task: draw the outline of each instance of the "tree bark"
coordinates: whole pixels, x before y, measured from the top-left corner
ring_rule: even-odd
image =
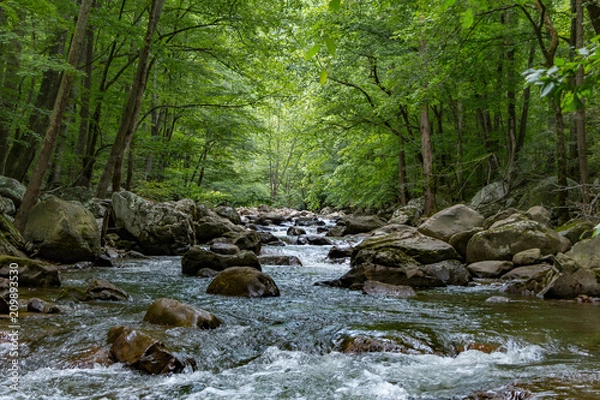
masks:
[[[580,182],[582,186],[583,200],[584,205],[590,202],[589,196],[589,175],[587,155],[586,132],[586,117],[585,104],[583,99],[581,99],[581,106],[576,111],[576,122],[577,144],[580,178]],[[575,47],[578,49],[583,47],[583,41],[584,37],[583,28],[583,0],[575,0],[576,14],[576,32]],[[577,88],[582,85],[584,80],[584,74],[583,67],[579,66],[575,76],[575,84]]]
[[[138,65],[137,69],[125,106],[120,126],[110,153],[97,189],[96,196],[100,198],[106,197],[109,188],[109,184],[112,176],[113,191],[119,191],[121,184],[121,171],[123,158],[135,131],[147,80],[150,63],[149,60],[152,37],[157,26],[164,2],[164,0],[153,0],[150,12],[150,16],[147,30],[144,41],[144,45],[139,54]]]
[[[57,136],[60,130],[62,121],[70,95],[71,88],[74,77],[73,71],[65,71],[62,77],[59,88],[50,119],[50,122],[46,130],[40,153],[35,165],[21,205],[19,208],[15,217],[15,227],[23,233],[29,213],[37,201],[46,175],[50,164]],[[83,41],[93,0],[82,0],[80,8],[75,31],[71,43],[67,59],[68,64],[76,68],[79,60]]]

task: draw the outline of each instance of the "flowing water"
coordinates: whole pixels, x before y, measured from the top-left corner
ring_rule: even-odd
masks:
[[[425,399],[463,399],[476,392],[502,393],[503,398],[524,398],[524,392],[534,399],[600,399],[600,306],[524,298],[501,304],[486,303],[485,299],[497,293],[497,287],[489,284],[421,291],[412,299],[382,298],[344,289],[315,286],[314,282],[338,278],[349,269],[349,265],[328,262],[326,256],[328,247],[290,245],[285,247],[265,247],[264,254],[298,255],[304,267],[264,266],[263,271],[273,277],[281,290],[281,298],[243,299],[206,295],[205,290],[211,280],[182,276],[179,257],[158,257],[151,260],[122,261],[114,268],[94,268],[70,269],[63,272],[63,285],[83,287],[91,276],[109,280],[129,293],[133,301],[124,303],[60,301],[63,313],[51,315],[21,315],[19,392],[10,391],[4,366],[0,399]],[[174,352],[196,358],[198,370],[175,375],[153,376],[134,371],[120,364],[106,365],[90,362],[91,355],[106,346],[106,333],[112,327],[121,325],[139,328],[161,340]],[[147,307],[158,297],[173,298],[212,312],[225,322],[215,330],[180,328],[167,329],[142,322]],[[343,340],[358,336],[394,339],[410,344],[410,351],[349,354],[340,351]],[[59,291],[22,290],[21,297],[37,296],[52,299]],[[0,358],[7,360],[11,345],[5,340],[0,342]]]

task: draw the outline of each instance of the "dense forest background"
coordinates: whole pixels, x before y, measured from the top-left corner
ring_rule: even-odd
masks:
[[[567,210],[567,188],[580,190],[579,209],[592,214],[598,190],[600,105],[594,95],[600,69],[596,35],[600,34],[600,3],[596,0],[447,0],[443,1],[277,0],[5,0],[0,3],[0,173],[47,191],[72,186],[86,186],[103,198],[111,190],[129,189],[154,200],[168,200],[186,197],[211,204],[252,205],[261,203],[315,209],[326,207],[377,210],[423,197],[428,214],[444,199],[449,203],[467,201],[486,184],[499,183],[509,192],[553,176],[558,210]]]

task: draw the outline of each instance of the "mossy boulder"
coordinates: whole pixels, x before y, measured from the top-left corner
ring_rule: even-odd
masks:
[[[209,312],[178,301],[174,299],[161,298],[154,301],[149,308],[144,317],[144,321],[155,324],[164,325],[172,327],[195,327],[203,329],[214,329],[221,325],[222,321]]]
[[[463,204],[458,204],[441,211],[435,214],[418,227],[418,230],[425,235],[449,242],[452,236],[458,233],[470,230],[482,226],[484,221],[484,217],[476,211]]]
[[[600,269],[600,236],[595,236],[597,237],[582,240],[574,245],[569,252],[565,253],[585,269]]]
[[[80,261],[95,260],[101,253],[100,234],[94,215],[80,203],[65,201],[55,197],[51,197],[46,200],[36,204],[29,214],[24,230],[23,235],[26,241],[31,242],[35,249],[35,255],[41,258],[62,263],[72,263]]]
[[[48,264],[44,262],[30,259],[10,256],[0,255],[0,277],[8,278],[10,275],[11,266],[18,265],[17,269],[19,278],[19,286],[28,287],[61,287],[61,279],[57,267]]]
[[[0,213],[0,255],[6,255],[18,257],[26,257],[22,250],[23,250],[25,241],[23,237],[10,220],[4,215]]]
[[[238,297],[275,297],[280,295],[279,289],[271,277],[254,268],[248,267],[231,267],[219,273],[208,286],[206,293]]]
[[[550,228],[535,221],[521,218],[514,218],[509,220],[498,221],[488,229],[475,234],[470,240],[467,247],[467,260],[469,264],[481,261],[492,260],[506,260],[511,261],[514,255],[522,251],[538,247],[543,255],[554,254],[567,251],[570,247],[570,242],[565,237],[561,236]]]

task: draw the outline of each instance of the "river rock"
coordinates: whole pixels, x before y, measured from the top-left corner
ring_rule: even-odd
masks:
[[[95,218],[91,212],[86,209],[79,203],[65,201],[54,197],[50,197],[34,206],[29,215],[23,233],[25,240],[33,244],[36,256],[53,261],[64,263],[72,263],[80,261],[94,261],[101,253],[100,234]]]
[[[486,261],[482,261],[470,264],[467,267],[467,269],[471,275],[477,278],[498,278],[514,268],[513,262],[507,261],[503,261],[490,260]]]
[[[228,268],[236,266],[244,266],[251,267],[260,271],[261,267],[257,255],[250,251],[244,250],[232,255],[227,255],[219,254],[206,250],[199,246],[194,246],[184,254],[181,260],[182,266],[182,273],[185,275],[196,276],[201,269],[210,269],[216,271],[222,271]]]
[[[219,206],[215,208],[214,207],[214,212],[218,215],[227,219],[236,225],[242,225],[242,221],[240,216],[238,212],[232,207],[226,206]]]
[[[444,241],[427,236],[419,232],[415,228],[406,226],[404,230],[380,236],[376,235],[368,238],[356,246],[353,251],[353,258],[362,251],[367,250],[374,252],[378,252],[390,249],[395,249],[400,250],[420,263],[425,264],[437,263],[445,260],[460,259],[460,256],[453,247]]]
[[[409,286],[393,285],[381,282],[369,280],[363,283],[362,290],[364,294],[375,295],[379,295],[388,297],[405,298],[409,298],[416,297],[416,294],[413,288]]]
[[[597,237],[583,240],[575,244],[570,251],[565,253],[582,267],[588,269],[600,269],[600,236],[595,236]]]
[[[19,287],[61,287],[61,279],[57,267],[48,264],[44,262],[31,259],[0,255],[0,277],[9,278],[10,274],[10,265],[14,263],[18,265]]]
[[[551,227],[551,214],[549,210],[542,206],[537,205],[527,209],[527,213],[533,221],[535,221],[541,224],[546,226]]]
[[[0,213],[0,255],[6,255],[25,258],[25,254],[23,252],[25,241],[23,237],[10,220],[4,215]]]
[[[545,263],[539,263],[541,264],[528,265],[515,268],[511,270],[502,276],[502,280],[530,280],[532,279],[537,280],[552,270],[552,265]]]
[[[233,244],[229,243],[221,243],[217,242],[210,245],[210,251],[211,251],[218,254],[227,255],[231,255],[239,253],[241,250],[239,247]]]
[[[438,212],[428,219],[417,228],[420,232],[428,236],[449,242],[453,235],[465,231],[482,226],[484,221],[484,217],[476,211],[462,204],[458,204]]]
[[[594,225],[591,221],[583,220],[574,220],[576,221],[571,221],[561,227],[557,228],[557,232],[561,235],[567,238],[573,245],[581,240],[585,238],[587,233],[588,239],[594,229]]]
[[[364,282],[371,280],[394,285],[409,286],[415,288],[423,288],[442,287],[446,286],[444,282],[436,276],[426,273],[413,264],[393,267],[368,263],[369,262],[352,267],[352,269],[340,278],[334,281],[324,282],[327,286],[341,287],[353,289],[362,289]]]
[[[256,255],[260,254],[262,246],[262,239],[259,233],[255,231],[245,231],[245,232],[238,234],[233,241],[233,244],[237,246],[242,250],[247,250],[251,251]]]
[[[351,245],[347,244],[344,244],[340,245],[336,245],[332,246],[328,253],[328,258],[331,259],[337,259],[351,257],[353,251],[353,247]]]
[[[53,314],[56,313],[60,313],[60,309],[55,304],[51,304],[45,301],[38,298],[32,298],[28,300],[27,307],[28,312],[44,313],[49,313]]]
[[[181,255],[195,243],[195,236],[193,220],[192,216],[178,209],[185,208],[186,204],[175,205],[167,203],[154,203],[127,191],[113,193],[112,200],[112,205],[115,223],[116,227],[125,231],[135,239],[145,254],[154,255]]]
[[[10,199],[14,204],[17,209],[20,206],[27,188],[15,179],[5,176],[0,176],[0,196]]]
[[[276,265],[297,266],[302,266],[302,262],[299,258],[295,256],[277,255],[267,255],[263,256],[259,256],[258,258],[262,266],[263,265]]]
[[[499,181],[498,182],[494,182],[484,187],[478,192],[475,194],[470,203],[471,207],[486,216],[490,215],[496,212],[503,205],[499,202],[508,194],[508,186],[505,182]]]
[[[545,298],[558,299],[573,299],[582,294],[590,296],[600,296],[600,278],[596,270],[591,270],[583,267],[570,257],[564,254],[558,254],[555,259],[554,264],[554,268],[544,277],[543,282],[547,284],[543,289],[536,294]]]
[[[218,214],[214,211],[203,205],[197,205],[193,217],[193,222],[197,243],[205,243],[229,233],[235,234],[245,232],[246,229],[235,224],[227,218]]]
[[[89,299],[105,301],[124,301],[131,300],[129,296],[123,289],[119,288],[110,282],[106,280],[102,279],[91,279],[88,283],[88,285],[85,291]]]
[[[270,232],[263,232],[259,231],[257,232],[260,238],[261,244],[265,245],[274,246],[285,246],[285,243]]]
[[[493,296],[486,299],[486,303],[499,304],[508,303],[512,301],[508,298],[503,296]]]
[[[528,265],[539,263],[542,259],[542,254],[540,248],[533,248],[526,250],[522,251],[514,255],[512,261],[515,266],[519,266]]]
[[[347,216],[342,219],[345,223],[345,227],[343,235],[351,235],[370,232],[385,225],[385,222],[376,216]]]
[[[298,238],[298,242],[296,242],[300,245],[306,245],[325,246],[332,245],[332,242],[327,238],[323,236],[318,235],[314,235],[308,234],[310,235],[300,235]]]
[[[526,213],[522,211],[515,208],[509,207],[510,208],[503,209],[499,211],[495,214],[486,218],[483,224],[484,230],[489,229],[493,225],[500,221],[505,221],[504,223],[510,222],[511,218],[516,215],[519,219],[526,220],[531,219]]]
[[[476,227],[465,231],[459,232],[453,235],[448,242],[458,253],[463,259],[467,259],[466,258],[468,243],[473,236],[477,233],[483,231],[483,227]]]
[[[16,207],[13,202],[13,201],[5,197],[0,196],[0,215],[2,214],[14,216],[16,213]]]
[[[467,250],[467,262],[471,263],[488,260],[512,260],[513,256],[522,251],[534,248],[539,248],[543,254],[554,254],[567,251],[570,247],[570,242],[565,237],[561,236],[551,229],[537,222],[531,220],[515,219],[499,221],[486,230],[475,234],[468,243]]]
[[[207,287],[206,293],[238,297],[275,297],[280,295],[279,289],[271,277],[254,268],[248,267],[231,267],[219,273]]]
[[[289,227],[286,233],[287,236],[298,236],[306,234],[306,233],[305,229],[299,227],[293,226],[291,227]]]
[[[209,312],[178,301],[174,299],[161,298],[154,301],[149,308],[144,317],[144,321],[155,324],[166,325],[172,327],[196,327],[202,329],[215,329],[221,325],[222,321]]]
[[[186,361],[181,359],[168,350],[164,344],[141,331],[122,326],[111,328],[108,333],[108,341],[111,345],[109,354],[112,359],[117,362],[121,362],[133,368],[152,374],[178,373],[183,372],[186,365]]]
[[[448,260],[437,263],[424,265],[419,268],[429,275],[435,276],[442,280],[446,285],[459,286],[466,286],[471,281],[471,277],[465,265],[461,261],[455,260]]]

